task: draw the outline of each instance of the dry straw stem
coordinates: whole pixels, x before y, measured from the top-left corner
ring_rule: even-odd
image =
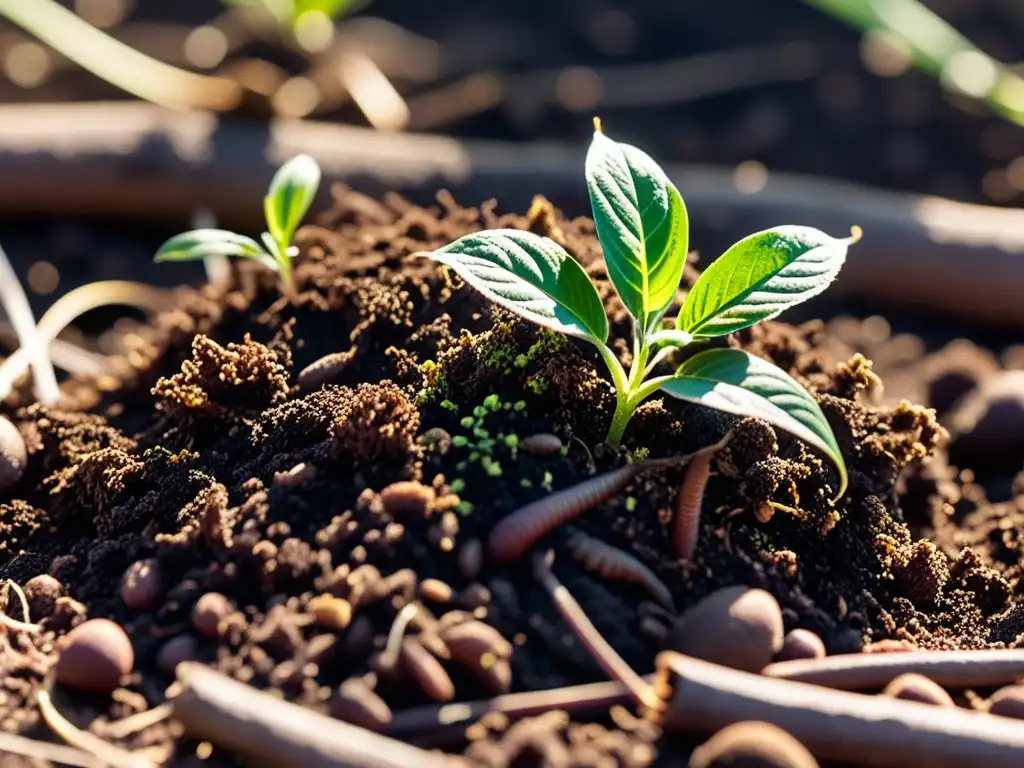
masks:
[[[177,677],[180,687],[171,700],[175,719],[181,722],[188,734],[234,752],[255,763],[283,768],[343,767],[352,768],[466,768],[465,762],[459,758],[425,751],[353,725],[339,721],[276,698],[193,662],[177,666]]]
[[[44,720],[54,733],[64,739],[67,743],[97,757],[99,764],[116,768],[156,768],[156,764],[140,755],[134,754],[109,743],[91,733],[78,729],[59,713],[53,703],[48,691],[44,688],[37,693],[37,702]]]
[[[498,713],[513,719],[559,710],[575,713],[605,709],[613,705],[625,703],[633,698],[629,688],[620,681],[615,680],[546,690],[507,694],[483,700],[417,707],[394,713],[393,720],[383,729],[386,733],[398,735],[426,734],[445,727],[464,727],[490,713]]]
[[[0,733],[0,755],[15,755],[30,759],[32,765],[36,765],[46,762],[64,766],[73,766],[77,768],[108,768],[109,763],[92,754],[75,748],[31,739],[14,734]]]
[[[558,580],[551,571],[552,552],[534,557],[534,574],[549,593],[559,612],[584,647],[611,679],[622,682],[636,701],[648,709],[657,711],[663,705],[651,685],[631,668],[611,646],[594,626],[573,596]]]
[[[908,673],[922,674],[945,688],[959,688],[997,686],[1016,681],[1024,676],[1024,649],[998,649],[962,651],[912,651],[890,654],[849,654],[813,659],[778,662],[771,664],[761,672],[765,676],[803,682],[843,690],[869,690],[880,689],[899,676]]]
[[[739,721],[764,721],[784,729],[807,747],[818,759],[860,766],[896,766],[919,765],[934,768],[962,768],[969,765],[990,768],[1018,768],[1024,764],[1024,729],[1018,721],[963,709],[944,709],[921,703],[841,691],[729,669],[672,652],[664,652],[657,657],[658,676],[656,686],[667,703],[660,720],[666,731],[712,732]]]

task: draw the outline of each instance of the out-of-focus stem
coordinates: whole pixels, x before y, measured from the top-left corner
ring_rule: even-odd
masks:
[[[238,105],[242,96],[242,86],[227,79],[191,73],[153,59],[111,37],[52,0],[0,0],[0,14],[50,46],[69,59],[106,81],[137,97],[174,109],[205,109],[226,112]]]

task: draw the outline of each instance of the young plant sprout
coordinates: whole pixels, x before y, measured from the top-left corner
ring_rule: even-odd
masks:
[[[292,238],[314,199],[321,180],[321,171],[315,160],[307,155],[299,155],[286,162],[275,174],[264,200],[264,209],[268,231],[261,234],[262,246],[249,237],[221,229],[198,229],[179,234],[169,239],[159,248],[154,258],[155,262],[199,260],[214,255],[232,256],[257,259],[277,273],[284,291],[291,295],[295,290],[291,260],[297,253],[297,248],[292,245]]]
[[[605,443],[617,448],[635,408],[656,391],[735,415],[759,417],[817,447],[835,464],[840,478],[837,498],[845,492],[848,474],[834,434],[818,404],[800,384],[773,364],[740,350],[715,348],[696,353],[670,375],[646,377],[671,350],[728,334],[767,319],[820,293],[834,280],[845,260],[848,247],[860,239],[861,229],[853,227],[849,238],[837,239],[811,227],[781,226],[752,234],[732,246],[702,273],[673,322],[664,317],[676,294],[688,252],[688,216],[682,197],[661,168],[640,149],[608,139],[595,117],[595,132],[586,161],[586,176],[596,228],[611,281],[633,320],[633,362],[627,372],[609,345],[609,322],[596,289],[584,269],[554,241],[523,230],[499,229],[467,235],[436,251],[419,253],[447,266],[484,295],[531,321],[594,344],[607,365],[616,394],[616,405]]]

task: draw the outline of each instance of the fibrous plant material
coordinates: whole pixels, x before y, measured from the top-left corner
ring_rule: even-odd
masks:
[[[25,292],[4,250],[0,246],[0,303],[8,317],[17,335],[20,349],[25,349],[30,357],[35,381],[35,394],[40,401],[46,404],[52,404],[56,402],[60,394],[55,372],[47,351],[47,347],[37,327]]]
[[[609,321],[596,288],[583,268],[557,242],[530,232],[504,228],[467,235],[435,251],[418,253],[447,266],[490,299],[533,322],[594,344],[608,368],[616,394],[616,405],[605,443],[617,448],[634,411],[647,397],[660,390],[674,397],[736,415],[759,417],[793,434],[823,452],[834,464],[839,474],[837,499],[847,486],[846,466],[831,428],[813,397],[796,381],[771,363],[736,349],[706,349],[687,359],[672,375],[645,378],[667,350],[729,334],[770,318],[822,292],[839,274],[849,246],[859,240],[862,232],[854,226],[850,238],[836,239],[810,227],[782,226],[753,234],[732,246],[706,269],[687,296],[671,328],[664,327],[665,316],[676,296],[688,250],[689,221],[682,197],[660,167],[640,149],[608,139],[595,118],[595,134],[587,157],[586,173],[595,224],[612,284],[633,321],[632,362],[628,374],[609,344]]]
[[[968,688],[1004,685],[1024,677],[1024,649],[993,649],[961,651],[908,651],[897,653],[846,654],[821,658],[777,662],[764,668],[762,675],[847,690],[865,690],[882,688],[900,675],[912,673],[920,674],[947,688]]]
[[[179,69],[149,57],[102,32],[68,9],[51,0],[0,0],[0,14],[89,71],[115,86],[142,99],[170,108],[227,111],[238,105],[243,97],[243,89],[238,83],[223,78],[201,75]]]
[[[180,688],[171,699],[175,719],[181,722],[187,733],[254,760],[286,768],[298,768],[306,766],[358,766],[362,768],[408,768],[412,766],[431,768],[466,766],[462,759],[425,751],[358,727],[316,713],[308,709],[276,698],[200,665],[192,662],[178,665],[177,676]]]
[[[150,760],[117,747],[90,733],[79,729],[69,722],[54,706],[48,690],[44,688],[37,693],[38,705],[44,720],[50,728],[70,745],[95,756],[101,764],[115,768],[156,768],[156,764]]]
[[[665,703],[659,722],[666,731],[712,732],[739,721],[752,720],[768,722],[790,733],[819,759],[844,764],[898,768],[910,765],[925,765],[935,768],[962,768],[966,765],[1006,768],[1020,765],[1024,759],[1024,731],[1016,721],[961,709],[946,709],[914,702],[827,689],[814,685],[782,680],[730,669],[668,651],[657,656],[657,688]]]
[[[161,245],[154,258],[155,262],[197,260],[216,255],[256,259],[278,274],[282,290],[290,296],[295,293],[292,260],[299,250],[292,243],[294,235],[317,193],[321,178],[320,167],[311,156],[300,154],[285,163],[274,175],[264,201],[264,214],[268,231],[261,233],[262,245],[249,237],[221,229],[196,229],[174,236]]]
[[[169,305],[167,293],[148,285],[127,281],[102,281],[84,285],[69,292],[56,301],[43,315],[36,326],[37,342],[44,349],[58,334],[78,317],[86,312],[106,305],[122,305],[135,307],[149,312]],[[15,384],[31,364],[33,349],[23,345],[0,364],[0,399],[6,398],[11,392]]]

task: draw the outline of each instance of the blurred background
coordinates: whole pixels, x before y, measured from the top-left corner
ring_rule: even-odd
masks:
[[[543,178],[567,178],[554,202],[573,216],[588,213],[580,164],[596,113],[617,139],[640,145],[665,165],[709,166],[730,188],[720,197],[701,195],[692,244],[712,255],[731,242],[722,229],[700,229],[725,208],[739,221],[728,232],[751,232],[760,214],[735,202],[764,188],[770,175],[791,173],[870,186],[845,198],[887,209],[898,227],[904,215],[916,249],[929,244],[917,209],[883,191],[935,195],[1007,210],[1008,219],[959,218],[941,208],[931,216],[1009,251],[1024,243],[1024,221],[1014,211],[1024,199],[1024,4],[1014,0],[472,0],[0,0],[0,237],[38,317],[57,297],[92,280],[127,278],[165,286],[202,279],[202,267],[153,268],[150,255],[165,237],[188,227],[214,224],[204,194],[230,208],[232,174],[256,216],[264,182],[250,183],[249,165],[266,165],[276,125],[298,125],[291,151],[314,138],[322,155],[343,154],[342,171],[365,154],[373,163],[416,166],[479,144],[472,172],[497,168],[462,203],[497,197],[505,208],[523,209]],[[889,386],[889,399],[904,396],[948,410],[959,396],[979,391],[984,378],[1024,366],[1019,322],[996,324],[950,316],[936,294],[969,288],[967,279],[929,291],[914,286],[931,272],[928,252],[901,272],[882,268],[904,250],[896,236],[847,215],[838,197],[827,202],[839,227],[862,223],[869,234],[850,259],[874,256],[879,287],[889,280],[888,297],[909,296],[897,309],[872,300],[870,289],[849,300],[832,294],[785,317],[792,322],[823,316],[841,340],[875,359]],[[133,212],[140,179],[157,209],[168,203],[153,185],[185,189],[197,199],[191,210],[160,216],[117,215],[118,194]],[[235,156],[233,165],[219,166],[191,148],[189,132],[209,119],[223,139],[217,153]],[[769,213],[779,219],[817,225],[803,216],[818,188],[797,185]],[[997,252],[1001,273],[988,284],[1011,289],[1023,275],[1020,254]],[[108,328],[116,315],[101,309],[78,320],[74,333],[83,338]],[[441,181],[410,173],[402,191],[428,204]],[[1024,386],[1009,387],[1011,422],[1001,410],[997,422],[1024,425]],[[132,104],[196,118],[177,124],[159,112],[120,112],[117,107]],[[402,143],[409,133],[452,138],[470,144]],[[167,147],[154,152],[147,132],[158,124]],[[1015,438],[992,451],[1017,450],[1023,426]],[[77,188],[75,206],[65,205],[69,187]],[[987,285],[974,285],[983,305]],[[9,328],[0,343],[14,348]],[[934,257],[957,260],[955,249]]]

